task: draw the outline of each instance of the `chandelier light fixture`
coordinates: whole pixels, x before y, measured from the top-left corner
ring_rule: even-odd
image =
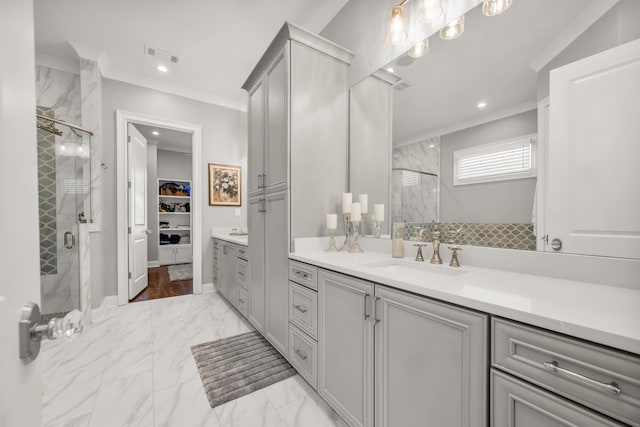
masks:
[[[486,16],[495,16],[500,14],[506,11],[512,4],[512,0],[483,0],[482,13]]]
[[[461,16],[452,21],[440,30],[439,34],[441,39],[446,40],[452,40],[461,36],[464,31],[464,15]]]
[[[440,18],[444,14],[444,9],[443,0],[420,0],[418,10],[417,17],[417,21],[425,23],[430,23],[434,22]]]
[[[409,0],[405,0],[394,6],[391,10],[387,26],[386,40],[387,44],[393,45],[397,45],[403,42],[407,39],[406,24],[406,19],[403,5],[404,6]]]
[[[426,39],[419,42],[414,46],[407,52],[408,56],[414,58],[419,58],[427,54],[429,50],[429,39]]]

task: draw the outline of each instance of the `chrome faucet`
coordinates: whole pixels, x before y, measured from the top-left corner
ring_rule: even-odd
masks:
[[[440,228],[438,224],[433,224],[433,232],[430,232],[432,239],[433,248],[434,252],[430,262],[432,264],[442,264],[442,260],[439,253],[440,243],[440,239],[441,235]]]

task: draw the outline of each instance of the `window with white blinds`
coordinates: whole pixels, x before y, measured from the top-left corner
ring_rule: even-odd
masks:
[[[536,177],[535,140],[537,134],[531,134],[508,140],[500,141],[460,150],[454,151],[454,185],[460,185],[489,182],[525,178]]]

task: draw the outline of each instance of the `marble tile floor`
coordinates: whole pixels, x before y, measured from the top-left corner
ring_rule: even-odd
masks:
[[[44,342],[41,355],[43,368],[43,420],[46,427],[128,426],[235,427],[281,426],[286,427],[322,427],[347,426],[344,422],[299,375],[290,378],[215,408],[210,408],[190,350],[191,345],[249,332],[252,328],[217,292],[145,301],[107,309],[88,330],[71,343],[62,341]]]

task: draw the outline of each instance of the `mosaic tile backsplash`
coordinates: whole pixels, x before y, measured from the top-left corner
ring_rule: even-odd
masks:
[[[441,241],[446,244],[452,243],[464,245],[526,250],[536,250],[536,237],[533,233],[533,224],[507,223],[439,223],[441,232]],[[422,227],[431,230],[433,223],[405,223],[405,240],[417,240],[419,231]],[[458,236],[450,236],[450,230],[462,230],[462,234]]]
[[[37,133],[38,171],[39,217],[40,239],[40,275],[57,274],[57,245],[56,178],[55,135],[45,131],[38,129]],[[40,107],[36,108],[39,114],[53,115],[50,109]]]

